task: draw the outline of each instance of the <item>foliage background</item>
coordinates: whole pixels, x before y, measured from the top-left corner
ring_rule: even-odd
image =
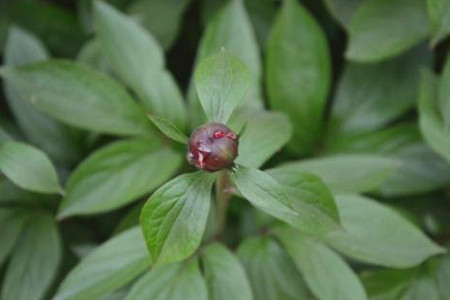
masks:
[[[0,52],[3,58],[0,122],[0,259],[1,299],[408,299],[450,299],[450,257],[444,250],[450,242],[450,61],[448,57],[450,25],[450,0],[285,0],[112,0],[107,2],[125,14],[119,16],[105,8],[93,13],[92,0],[56,1],[7,0],[0,3]],[[299,200],[301,222],[277,215],[275,206],[260,212],[238,194],[232,196],[228,207],[226,231],[217,224],[216,201],[212,201],[201,250],[187,260],[151,269],[152,262],[139,225],[139,213],[149,195],[174,176],[193,171],[184,159],[184,147],[160,136],[142,111],[165,117],[186,133],[205,121],[194,85],[194,70],[201,60],[219,51],[222,47],[245,63],[253,78],[247,97],[228,125],[238,130],[248,118],[247,139],[242,140],[238,163],[255,168],[260,167],[286,189],[288,196]],[[189,255],[189,239],[179,246],[184,259]],[[337,222],[344,232],[327,232]],[[256,206],[255,202],[237,185],[241,194]],[[48,60],[22,69],[15,67]],[[282,225],[273,216],[294,226]]]

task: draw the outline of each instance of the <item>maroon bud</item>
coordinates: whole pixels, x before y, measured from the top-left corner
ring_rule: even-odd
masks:
[[[208,123],[199,127],[192,132],[189,142],[187,158],[190,163],[203,170],[212,172],[231,167],[238,154],[238,136],[225,125],[218,123]]]

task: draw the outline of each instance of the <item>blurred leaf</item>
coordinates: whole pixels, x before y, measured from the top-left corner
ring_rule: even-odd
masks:
[[[311,14],[294,0],[288,0],[283,2],[283,6],[275,19],[267,45],[267,90],[269,103],[274,110],[279,110],[288,114],[293,124],[294,134],[290,144],[291,149],[300,154],[312,154],[322,132],[323,122],[323,114],[329,90],[331,75],[329,51],[326,39],[322,30]]]
[[[26,220],[27,216],[24,212],[19,210],[13,209],[0,208],[0,228],[3,228],[0,231],[0,267],[9,255],[20,236]]]
[[[256,236],[244,240],[238,249],[237,254],[247,272],[253,291],[255,300],[273,300],[277,299],[290,300],[303,300],[310,299],[306,293],[306,289],[301,275],[290,258],[277,243],[267,236]]]
[[[126,213],[124,213],[121,219],[115,228],[113,234],[114,235],[118,234],[135,226],[139,225],[139,217],[144,203],[141,201],[131,207]]]
[[[103,50],[106,56],[124,82],[134,90],[147,110],[151,113],[165,117],[180,128],[184,130],[186,123],[186,113],[181,93],[173,77],[165,68],[164,53],[150,33],[141,27],[132,19],[102,1],[95,1],[95,20],[97,33]]]
[[[104,75],[82,65],[67,61],[59,60],[51,60],[13,69],[9,68],[0,68],[0,75],[15,88],[21,91],[21,95],[30,101],[40,109],[56,119],[71,125],[98,132],[121,135],[140,134],[148,134],[152,129],[151,125],[139,107],[121,86]]]
[[[450,131],[445,129],[444,126],[443,121],[439,114],[437,99],[437,81],[434,75],[429,71],[424,71],[422,74],[422,79],[420,87],[419,104],[418,103],[419,115],[419,123],[422,134],[427,142],[431,147],[435,151],[445,158],[450,163]]]
[[[428,64],[430,56],[427,49],[421,47],[396,58],[376,64],[368,64],[348,63],[338,85],[331,117],[333,121],[329,129],[341,133],[367,132],[381,127],[397,118],[415,105],[418,92],[418,85],[420,78],[420,69]]]
[[[443,252],[443,249],[434,243],[417,228],[394,210],[386,206],[361,196],[351,195],[335,197],[338,206],[344,230],[329,233],[326,238],[329,244],[344,254],[360,261],[372,264],[390,267],[401,268],[413,267],[421,263],[429,257]]]
[[[450,54],[447,57],[439,84],[438,91],[438,104],[437,102],[438,109],[443,120],[445,130],[450,131]]]
[[[6,142],[14,140],[12,138],[9,134],[9,133],[4,130],[1,126],[0,124],[0,145],[1,145]]]
[[[450,300],[450,285],[447,283],[450,282],[450,254],[448,253],[450,244],[447,242],[447,253],[443,256],[436,258],[435,263],[434,275],[440,293],[441,299],[446,300]]]
[[[220,52],[204,59],[200,62],[195,72],[195,85],[200,102],[209,121],[226,124],[233,111],[245,97],[249,88],[251,75],[244,64],[238,59],[221,50]]]
[[[66,185],[67,193],[59,208],[58,218],[64,218],[74,215],[86,215],[109,211],[121,207],[146,194],[158,187],[171,177],[181,164],[182,156],[154,139],[120,140],[95,152],[79,165],[71,175]]]
[[[45,153],[36,148],[26,144],[17,142],[5,142],[0,148],[0,169],[4,175],[14,183],[22,188],[36,192],[43,193],[61,193],[62,189],[59,182],[58,176],[51,162]]]
[[[78,156],[76,142],[70,139],[75,137],[71,131],[66,127],[49,118],[41,112],[26,99],[21,92],[9,84],[5,83],[4,87],[6,98],[14,116],[23,133],[31,143],[39,147],[53,157],[58,161],[68,163],[72,162]],[[48,55],[45,48],[39,40],[28,32],[16,27],[11,27],[6,45],[5,54],[5,65],[12,67],[20,66],[48,59]]]
[[[400,163],[397,159],[388,158],[378,155],[351,154],[345,155],[337,155],[317,158],[286,163],[273,169],[269,170],[269,174],[284,173],[290,172],[292,175],[305,172],[314,174],[321,178],[330,189],[335,193],[350,193],[365,192],[373,190],[380,186],[389,176],[389,175],[399,167]]]
[[[152,270],[140,278],[133,286],[131,290],[124,300],[158,299],[177,300],[208,300],[208,294],[207,287],[200,270],[198,259],[194,259],[179,263],[161,266]]]
[[[431,31],[431,45],[435,46],[439,42],[450,34],[450,0],[427,0],[428,16],[429,16]]]
[[[280,228],[275,230],[275,233],[285,248],[287,252],[292,258],[304,277],[305,280],[309,287],[318,299],[323,300],[338,300],[367,299],[365,291],[358,277],[340,256],[323,244],[295,230],[288,228]]]
[[[346,54],[347,58],[351,60],[363,62],[371,62],[380,61],[397,55],[402,53],[423,41],[429,35],[429,24],[426,9],[426,5],[424,0],[368,0],[363,3],[356,12],[349,25],[349,42]]]
[[[263,47],[266,45],[266,41],[276,12],[277,4],[273,1],[267,0],[263,1],[259,0],[244,0],[245,4],[247,8],[249,16],[253,25],[256,36],[260,46]]]
[[[242,266],[236,257],[227,248],[220,244],[216,243],[208,246],[203,250],[202,260],[205,276],[209,291],[209,300],[226,300],[230,299],[237,300],[252,300],[253,296],[249,281]]]
[[[178,142],[182,144],[187,144],[188,140],[188,137],[182,132],[173,124],[165,118],[154,115],[148,114],[149,119],[150,119],[155,126],[166,136],[173,140]]]
[[[112,67],[107,60],[101,48],[100,41],[97,39],[91,39],[86,42],[82,47],[78,53],[76,60],[102,72],[108,74],[113,74]]]
[[[262,88],[261,84],[262,70],[260,52],[254,31],[242,0],[230,0],[226,5],[217,12],[208,24],[201,39],[197,52],[196,63],[198,63],[207,57],[217,53],[223,48],[229,53],[242,61],[251,73],[251,77],[252,83],[245,99],[242,103],[243,106],[257,108],[262,108]],[[191,84],[188,91],[188,96],[192,124],[195,128],[205,122],[205,117],[197,97],[192,80]]]
[[[60,286],[56,296],[52,299],[57,300],[69,299],[73,300],[78,299],[82,300],[91,299],[95,299],[108,294],[127,284],[150,267],[151,260],[147,251],[140,227],[135,227],[124,232],[112,238],[88,254],[66,277]]]
[[[183,14],[190,4],[191,0],[140,0],[132,3],[127,12],[144,27],[155,36],[155,37],[164,49],[170,49],[177,37],[179,32]]]
[[[249,167],[259,168],[262,165],[272,156],[282,148],[289,140],[292,134],[292,126],[289,120],[285,114],[276,112],[262,111],[250,109],[242,109],[235,112],[229,122],[228,126],[236,132],[238,132],[245,128],[243,134],[239,138],[239,154],[236,163]]]
[[[375,300],[402,299],[401,297],[405,292],[412,279],[412,278],[417,270],[415,269],[393,270],[386,269],[388,270],[382,270],[370,272],[366,272],[361,274],[361,280],[365,287],[370,299]]]
[[[259,170],[239,166],[238,170],[231,176],[232,180],[241,194],[257,208],[301,230],[319,235],[334,229],[338,226],[339,220],[338,214],[332,197],[326,186],[317,177],[307,174],[294,174],[297,176],[291,176],[281,177],[280,183],[267,174]]]
[[[180,261],[191,255],[198,247],[200,243],[204,232],[210,206],[210,202],[211,190],[215,177],[210,174],[199,171],[199,172],[182,175],[168,182],[157,190],[148,200],[141,211],[140,221],[148,247],[155,264],[162,264]]]
[[[57,273],[60,263],[62,254],[60,237],[56,223],[51,215],[40,213],[36,213],[36,215],[30,217],[27,222],[21,235],[14,248],[4,279],[1,294],[3,300],[18,300],[43,299],[47,290],[51,285]]]
[[[366,0],[324,0],[325,3],[330,12],[337,21],[346,28],[348,27],[351,20],[353,16],[357,10]]]

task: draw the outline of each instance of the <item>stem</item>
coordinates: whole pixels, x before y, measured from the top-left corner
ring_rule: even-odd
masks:
[[[227,212],[230,198],[230,194],[227,192],[227,188],[229,185],[229,175],[227,170],[222,170],[218,175],[215,187],[216,189],[216,195],[218,214],[218,226],[216,232],[216,237],[222,240],[226,229],[227,223]]]

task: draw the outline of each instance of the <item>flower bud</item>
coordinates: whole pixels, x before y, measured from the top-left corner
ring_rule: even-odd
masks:
[[[203,170],[212,172],[231,167],[238,154],[238,135],[224,125],[219,123],[207,123],[194,130],[191,135],[189,141],[187,158],[190,163]]]

